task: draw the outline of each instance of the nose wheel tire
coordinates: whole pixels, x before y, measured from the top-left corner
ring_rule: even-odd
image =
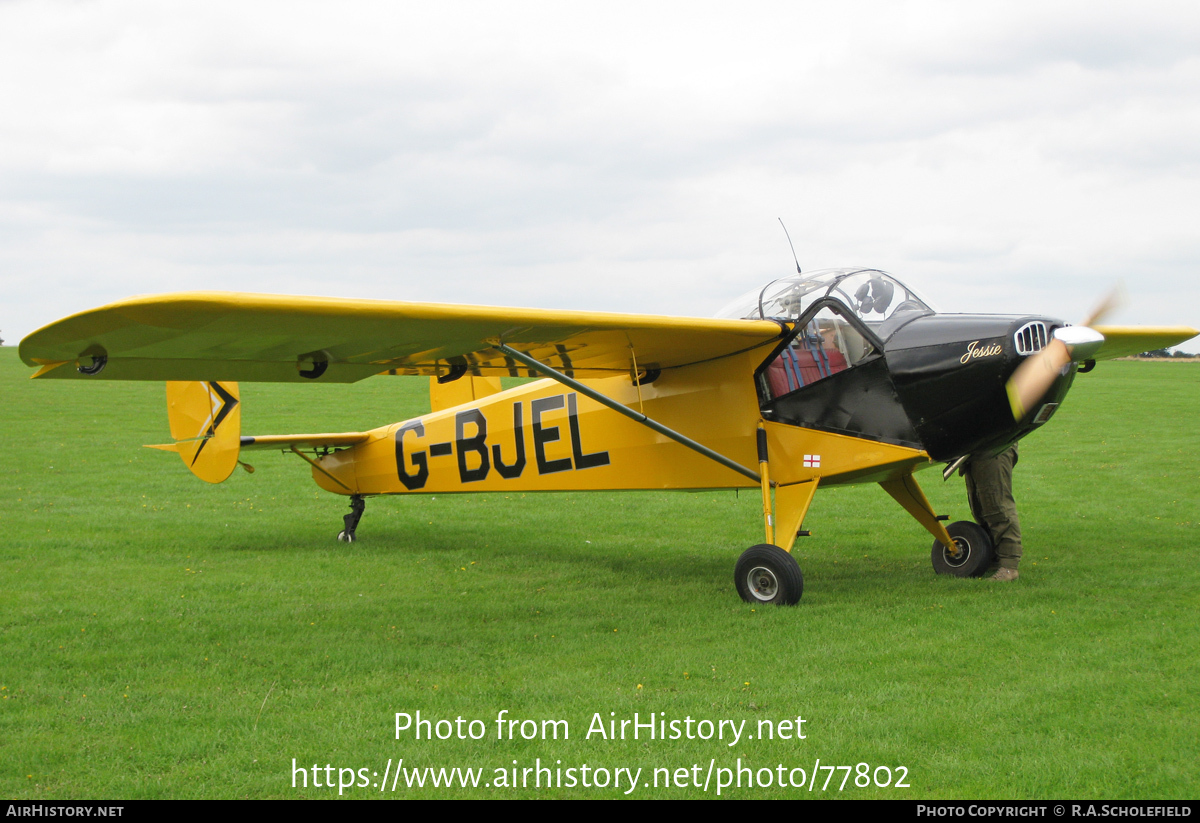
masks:
[[[742,600],[754,604],[794,605],[800,600],[803,592],[803,576],[797,562],[793,556],[779,547],[771,544],[760,544],[744,551],[735,567],[735,585]]]
[[[990,537],[985,529],[971,521],[959,521],[948,525],[947,530],[955,542],[958,553],[954,555],[939,541],[934,541],[931,553],[931,559],[934,570],[937,574],[947,574],[959,577],[978,577],[985,573],[992,563],[994,551]]]

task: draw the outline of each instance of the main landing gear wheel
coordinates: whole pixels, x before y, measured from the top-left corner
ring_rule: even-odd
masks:
[[[344,529],[338,534],[337,538],[339,542],[351,543],[356,541],[356,530],[365,508],[365,501],[362,495],[351,495],[350,507],[352,512],[343,516],[344,524]]]
[[[936,574],[948,574],[960,577],[978,577],[985,573],[991,564],[994,552],[990,537],[985,529],[971,521],[958,521],[947,526],[947,531],[954,540],[959,554],[955,556],[939,541],[935,540],[932,547],[931,560]]]
[[[735,565],[735,585],[739,595],[745,602],[762,604],[793,605],[800,601],[803,591],[803,576],[796,560],[793,556],[779,547],[771,544],[760,544],[745,550]]]

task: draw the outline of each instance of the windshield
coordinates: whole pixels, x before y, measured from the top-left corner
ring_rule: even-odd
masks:
[[[724,308],[717,316],[723,318],[797,320],[816,301],[825,297],[835,298],[865,323],[875,326],[903,313],[924,314],[933,313],[933,309],[914,292],[892,276],[874,269],[829,269],[782,278],[744,295]]]

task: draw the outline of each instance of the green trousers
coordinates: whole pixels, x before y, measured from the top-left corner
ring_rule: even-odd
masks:
[[[974,458],[966,464],[964,472],[970,506],[975,520],[987,529],[991,536],[997,560],[1001,568],[1017,569],[1022,553],[1022,547],[1019,521],[1012,491],[1012,472],[1018,460],[1016,445],[994,457]]]

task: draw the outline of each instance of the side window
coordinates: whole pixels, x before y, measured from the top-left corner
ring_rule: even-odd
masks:
[[[876,354],[875,346],[838,311],[827,305],[810,318],[790,342],[759,374],[760,393],[764,402],[768,402],[858,365]]]

